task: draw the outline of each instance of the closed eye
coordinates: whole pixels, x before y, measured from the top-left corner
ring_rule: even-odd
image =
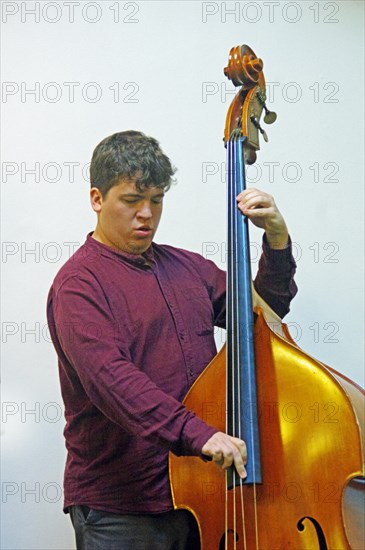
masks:
[[[158,204],[162,203],[164,197],[163,195],[161,196],[155,197],[151,199],[152,202],[156,204]]]
[[[128,199],[124,198],[123,200],[122,198],[122,201],[128,204],[134,204],[138,203],[140,199]]]

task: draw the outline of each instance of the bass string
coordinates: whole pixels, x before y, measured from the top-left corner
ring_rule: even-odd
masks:
[[[228,431],[235,437],[240,437],[241,433],[240,416],[237,411],[239,380],[236,379],[239,369],[237,368],[238,358],[237,339],[238,313],[236,296],[238,288],[237,267],[237,248],[236,244],[237,236],[237,222],[235,208],[235,201],[237,184],[236,171],[236,156],[237,152],[234,142],[229,140],[227,145],[228,149],[228,267],[228,315],[227,324],[228,332],[227,337],[228,343],[229,357],[227,357],[227,365],[229,377],[227,388],[227,403],[229,403],[229,414],[228,418],[230,423]],[[228,491],[228,474],[226,474],[226,508],[225,512],[226,520],[225,533],[226,531],[225,546],[227,550],[230,540],[228,523],[232,526],[231,519],[233,523],[233,544],[236,549],[237,514],[236,505],[236,473],[233,469],[231,482],[232,490]],[[228,509],[231,500],[232,518],[228,518]],[[244,540],[246,540],[245,531],[244,533]]]
[[[242,439],[241,398],[241,393],[240,389],[242,384],[240,359],[241,355],[241,344],[239,336],[240,308],[238,297],[241,291],[239,283],[240,278],[238,271],[240,267],[239,256],[243,245],[248,246],[241,241],[246,237],[248,242],[248,234],[244,236],[242,229],[239,225],[245,223],[244,218],[238,211],[236,201],[236,196],[245,189],[245,171],[242,147],[243,141],[241,137],[227,141],[228,171],[228,300],[228,347],[230,355],[230,391],[227,387],[227,403],[230,402],[231,428],[232,435]],[[239,479],[240,507],[243,541],[243,548],[246,549],[247,543],[245,520],[245,508],[243,482]],[[232,484],[233,488],[230,492],[232,497],[232,518],[234,533],[237,533],[237,516],[236,497],[237,475],[234,469]],[[255,545],[258,550],[258,527],[255,470],[253,468],[253,499],[255,523]],[[229,504],[228,475],[226,475],[226,506],[225,515],[226,533],[228,533],[228,512]],[[253,453],[252,460],[255,461],[253,435],[251,429],[251,446]],[[234,550],[237,548],[237,539],[234,535],[233,540]],[[228,550],[229,539],[227,535],[225,545]],[[250,376],[246,383],[251,384]],[[253,410],[249,406],[250,416]],[[229,401],[229,390],[231,399]]]
[[[245,168],[243,149],[244,140],[240,137],[235,141],[236,157],[236,177],[235,196],[246,189]],[[235,247],[238,255],[244,246],[249,251],[249,241],[248,222],[246,218],[242,216],[235,207],[236,214],[237,226]],[[255,545],[257,550],[259,545],[258,534],[257,496],[256,493],[256,469],[253,467],[253,500],[255,523]],[[244,535],[244,539],[246,539],[246,533],[244,517],[243,483],[240,479],[241,504],[243,512],[242,515],[242,520]],[[254,432],[250,429],[252,458],[254,465],[256,461],[254,439]],[[250,264],[245,267],[250,279],[247,283],[246,291],[251,293],[251,285]],[[248,342],[243,342],[238,338],[237,346],[238,348],[238,363],[242,357],[241,350],[241,345],[244,344],[248,345]],[[248,406],[249,416],[249,425],[253,426],[253,407]],[[252,395],[252,381],[251,376],[247,376],[247,383],[250,389],[249,393]],[[242,383],[241,376],[242,370],[241,365],[238,365],[239,389]],[[239,405],[238,410],[242,412],[241,401],[242,392],[238,390]],[[241,233],[238,228],[239,224],[247,231]],[[253,327],[251,324],[251,342],[253,342]],[[250,260],[248,252],[246,258],[247,264]],[[250,297],[249,302],[252,310],[252,300]],[[237,297],[241,289],[237,288]],[[241,431],[241,413],[240,415],[240,433]],[[239,268],[239,262],[237,262],[237,271]],[[241,242],[240,236],[244,242]],[[238,280],[238,272],[236,276]]]
[[[229,390],[227,385],[227,403],[229,403],[230,420],[231,424],[228,431],[234,436],[238,437],[237,428],[237,412],[236,408],[237,400],[236,389],[237,391],[236,376],[237,371],[236,364],[237,363],[236,330],[237,324],[235,302],[234,298],[237,291],[237,280],[235,266],[237,263],[235,241],[236,226],[233,206],[235,187],[235,175],[234,171],[235,163],[235,150],[233,142],[229,141],[228,144],[228,202],[229,206],[228,211],[228,277],[228,321],[227,325],[228,331],[228,345],[229,355],[227,363],[230,380],[230,385]],[[228,491],[228,482],[226,488],[226,515],[227,521],[225,530],[226,534],[225,542],[226,550],[228,550],[229,539],[228,532],[228,520],[232,519],[233,523],[234,532],[236,532],[236,516],[235,481],[235,473],[233,470],[233,488],[231,492]],[[233,518],[228,517],[229,495],[232,500],[232,510]]]
[[[240,316],[238,296],[240,292],[239,283],[239,272],[240,267],[239,256],[243,243],[241,241],[241,233],[239,229],[239,223],[242,223],[241,215],[238,211],[236,202],[236,198],[240,192],[244,190],[244,181],[242,178],[244,167],[242,166],[241,157],[239,149],[240,145],[240,141],[234,140],[233,145],[235,152],[234,175],[235,173],[234,181],[232,203],[231,207],[234,214],[234,247],[236,258],[233,268],[235,272],[235,277],[236,281],[234,306],[236,311],[235,320],[236,332],[237,364],[233,365],[237,372],[237,382],[238,388],[237,392],[238,400],[237,404],[238,416],[238,432],[237,436],[242,439],[241,399],[241,386],[242,382],[241,375],[241,342],[239,336],[239,326],[241,321]],[[245,506],[243,486],[242,480],[240,479],[239,489],[240,493],[241,514],[241,518],[243,538],[243,548],[246,550],[247,544],[245,517]],[[237,542],[235,537],[235,550],[237,546]],[[238,475],[235,473],[235,477]]]

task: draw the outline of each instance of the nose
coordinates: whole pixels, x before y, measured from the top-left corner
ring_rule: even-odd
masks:
[[[148,219],[152,217],[152,213],[151,208],[149,201],[147,201],[143,203],[137,213],[137,217],[143,219]]]

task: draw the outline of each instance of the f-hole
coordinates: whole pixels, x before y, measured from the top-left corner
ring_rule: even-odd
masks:
[[[304,516],[298,521],[297,526],[298,530],[301,532],[305,530],[304,520],[308,520],[311,521],[315,528],[318,540],[319,545],[318,550],[328,550],[328,548],[324,534],[322,529],[318,521],[313,518],[309,516]]]

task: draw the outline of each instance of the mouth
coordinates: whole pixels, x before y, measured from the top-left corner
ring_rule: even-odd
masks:
[[[146,225],[136,228],[134,231],[138,236],[145,237],[151,236],[153,232],[151,227]]]

